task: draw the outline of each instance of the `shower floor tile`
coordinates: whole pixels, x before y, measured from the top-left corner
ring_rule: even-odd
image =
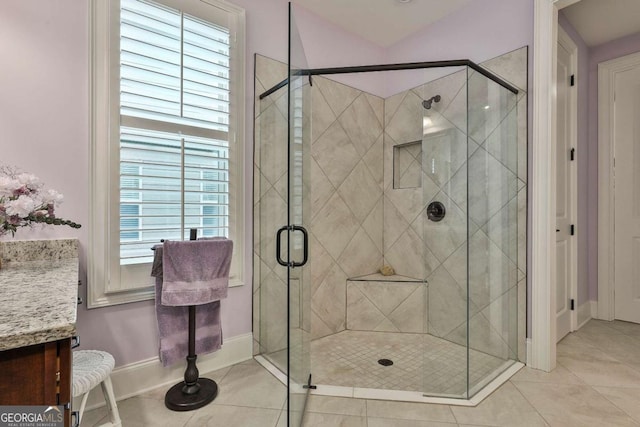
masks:
[[[318,384],[351,387],[425,392],[431,395],[459,397],[466,392],[467,348],[434,336],[422,334],[355,331],[348,330],[312,341],[311,346],[311,367],[314,383]],[[505,362],[501,359],[475,350],[469,350],[470,361],[469,378],[472,387],[488,377],[492,379]],[[377,362],[381,359],[389,359],[393,361],[393,366],[383,366]]]

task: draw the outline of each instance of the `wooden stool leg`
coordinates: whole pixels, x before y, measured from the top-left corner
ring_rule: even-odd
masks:
[[[109,413],[110,420],[113,427],[121,427],[121,420],[119,414],[115,397],[112,386],[112,383],[110,377],[107,377],[101,384],[101,386],[105,399]]]

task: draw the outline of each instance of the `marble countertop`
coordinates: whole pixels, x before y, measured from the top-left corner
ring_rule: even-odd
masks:
[[[36,260],[24,262],[4,262],[0,271],[0,351],[68,338],[76,334],[77,297],[78,291],[78,261],[77,253],[75,257],[60,259]]]

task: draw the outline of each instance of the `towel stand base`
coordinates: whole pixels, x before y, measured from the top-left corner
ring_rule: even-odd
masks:
[[[187,411],[199,409],[214,400],[218,393],[218,387],[215,381],[207,378],[200,378],[196,381],[199,387],[196,393],[190,394],[185,393],[184,388],[187,387],[184,382],[176,384],[169,389],[165,396],[165,406],[169,409],[176,411]]]
[[[174,385],[169,389],[165,395],[165,405],[168,409],[176,411],[188,411],[198,409],[208,404],[214,400],[218,393],[218,387],[214,380],[206,378],[199,378],[199,372],[196,364],[197,356],[195,352],[195,342],[196,306],[192,305],[189,307],[188,356],[186,357],[187,365],[184,375],[184,381]]]

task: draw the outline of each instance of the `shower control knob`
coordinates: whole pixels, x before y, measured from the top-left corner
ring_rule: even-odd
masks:
[[[445,217],[446,211],[444,204],[438,201],[434,201],[429,204],[427,208],[427,216],[429,220],[436,222],[440,221]]]

